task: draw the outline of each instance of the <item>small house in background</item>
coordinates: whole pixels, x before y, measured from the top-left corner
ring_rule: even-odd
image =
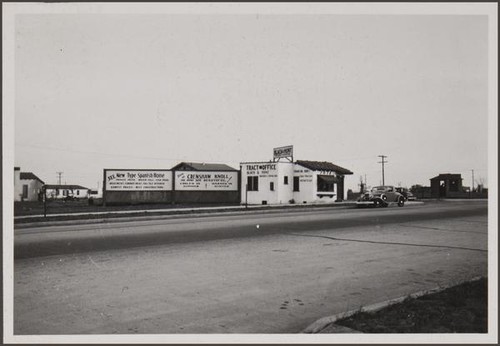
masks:
[[[89,189],[85,187],[78,185],[53,185],[47,184],[49,185],[45,185],[46,193],[47,198],[52,199],[85,199],[89,197]]]
[[[440,174],[435,177],[430,179],[431,185],[431,198],[444,198],[463,197],[465,193],[462,186],[462,179],[461,174],[453,174],[448,173],[444,174]]]
[[[14,201],[35,201],[39,200],[44,182],[34,174],[31,172],[21,172],[19,167],[14,167]]]

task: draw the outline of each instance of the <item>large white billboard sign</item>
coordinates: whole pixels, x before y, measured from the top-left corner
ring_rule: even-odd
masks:
[[[172,190],[172,172],[165,170],[105,170],[105,181],[106,191],[168,191]]]
[[[177,171],[175,174],[175,191],[238,191],[238,172],[205,171]]]

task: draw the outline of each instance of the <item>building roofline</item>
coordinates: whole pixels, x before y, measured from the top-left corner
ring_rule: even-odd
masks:
[[[80,185],[72,184],[64,184],[66,185],[60,184],[47,184],[46,183],[45,188],[54,189],[80,189],[89,190],[89,188]]]
[[[333,162],[323,161],[318,161],[300,160],[296,160],[295,163],[305,168],[309,169],[313,171],[330,171],[343,175],[351,175],[354,173],[353,172],[345,168],[332,163]],[[327,167],[313,167],[316,165],[328,165],[333,166],[329,168]]]
[[[20,176],[19,174],[20,180],[37,180],[41,183],[44,184],[46,183],[37,176],[34,173],[30,172],[20,172]]]
[[[248,162],[240,162],[240,165],[245,164],[268,164],[279,163],[283,163],[292,164],[296,162],[282,161],[250,161]]]

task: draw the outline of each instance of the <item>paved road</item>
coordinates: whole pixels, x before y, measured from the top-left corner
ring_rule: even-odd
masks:
[[[415,221],[425,219],[440,219],[459,216],[486,214],[486,202],[475,202],[447,202],[408,206],[401,208],[355,209],[335,208],[311,209],[303,211],[289,210],[285,211],[273,210],[266,212],[229,213],[207,216],[203,214],[197,217],[187,216],[169,216],[165,218],[144,218],[144,220],[120,222],[110,219],[111,222],[88,224],[75,223],[67,225],[43,227],[27,227],[21,224],[16,227],[14,253],[16,258],[23,258],[134,247],[248,237],[295,232],[303,232],[326,229],[335,229],[373,224],[382,224]]]
[[[421,206],[372,210],[329,209],[294,212],[170,219],[106,224],[17,229],[15,233],[14,300],[14,330],[16,334],[179,333],[294,333],[300,331],[318,318],[441,285],[447,285],[487,274],[487,205],[482,202],[469,203],[438,203]]]

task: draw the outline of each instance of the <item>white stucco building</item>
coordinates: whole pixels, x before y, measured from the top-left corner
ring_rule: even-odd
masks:
[[[294,162],[244,162],[240,164],[241,172],[241,204],[256,204],[331,203],[344,199],[344,176],[353,174],[351,171],[329,162],[298,160]]]
[[[34,174],[30,172],[21,172],[19,167],[14,167],[14,201],[36,201],[39,199],[39,195],[43,188],[44,182]]]
[[[89,189],[85,187],[78,185],[45,185],[47,198],[52,199],[68,199],[66,198],[80,199],[89,198]]]

